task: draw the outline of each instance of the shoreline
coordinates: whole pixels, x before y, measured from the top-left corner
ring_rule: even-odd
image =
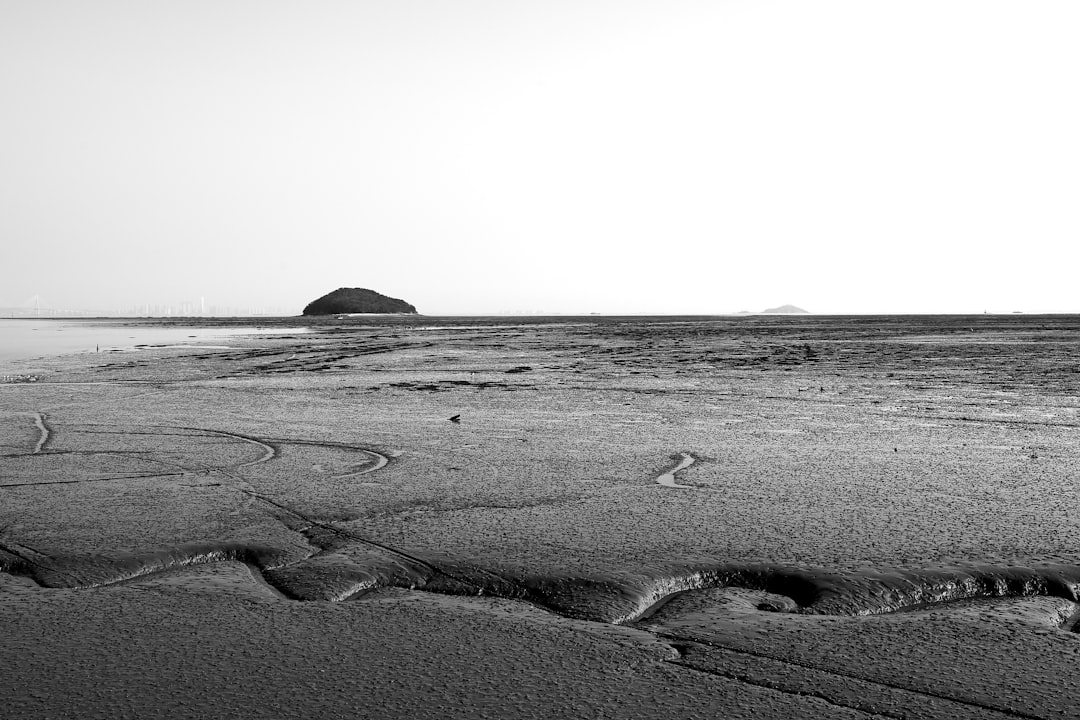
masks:
[[[150,349],[200,348],[207,349],[231,349],[231,346],[208,345],[216,340],[241,338],[251,336],[310,332],[306,327],[277,327],[174,324],[56,320],[10,321],[0,320],[0,371],[6,370],[17,363],[65,355],[93,355],[105,353],[135,352]]]

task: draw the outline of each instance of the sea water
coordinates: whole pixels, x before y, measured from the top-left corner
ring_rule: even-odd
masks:
[[[223,345],[229,337],[265,333],[275,334],[305,332],[302,328],[239,327],[158,327],[147,325],[122,326],[103,321],[22,319],[0,319],[0,370],[11,367],[13,361],[65,354],[103,352],[118,350],[133,350],[142,345],[204,344],[208,341]]]

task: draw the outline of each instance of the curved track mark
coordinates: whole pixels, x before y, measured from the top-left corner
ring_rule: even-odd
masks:
[[[389,460],[385,455],[369,450],[356,448],[360,451],[370,456],[374,459],[374,464],[370,467],[363,468],[359,470],[340,474],[332,476],[333,479],[339,479],[367,474],[378,470],[384,467],[388,464]]]
[[[374,465],[362,469],[330,476],[334,479],[338,479],[366,474],[376,471],[386,466],[390,460],[390,455],[386,455],[371,449],[353,444],[329,441],[321,441],[286,438],[266,438],[265,443],[271,443],[301,445],[338,449],[353,450],[366,454],[374,459]]]
[[[46,413],[34,412],[34,423],[39,431],[40,435],[31,454],[38,454],[42,452],[49,441],[51,437],[51,432],[49,427],[46,422],[47,417]]]
[[[263,455],[257,459],[233,466],[233,469],[237,469],[250,466],[271,460],[277,455],[277,449],[273,446],[256,438],[236,433],[211,429],[186,427],[180,427],[179,429],[200,431],[206,433],[230,438],[242,441],[256,446],[263,450]]]
[[[675,476],[680,471],[688,467],[694,463],[696,459],[688,452],[680,453],[682,459],[677,465],[670,470],[658,476],[655,480],[656,483],[666,487],[677,488],[692,489],[694,486],[678,483]]]

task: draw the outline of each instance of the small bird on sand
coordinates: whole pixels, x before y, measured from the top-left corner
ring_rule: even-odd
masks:
[[[449,421],[455,423],[460,423],[460,413],[449,418]]]

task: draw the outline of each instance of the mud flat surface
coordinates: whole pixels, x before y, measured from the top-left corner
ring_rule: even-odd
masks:
[[[0,681],[4,718],[101,717],[436,717],[1055,718],[1080,716],[1080,688],[1068,676],[1078,657],[1080,406],[1080,318],[1070,316],[760,317],[728,318],[447,319],[382,317],[320,322],[311,333],[234,337],[227,348],[161,348],[26,361],[4,372],[0,388]]]

